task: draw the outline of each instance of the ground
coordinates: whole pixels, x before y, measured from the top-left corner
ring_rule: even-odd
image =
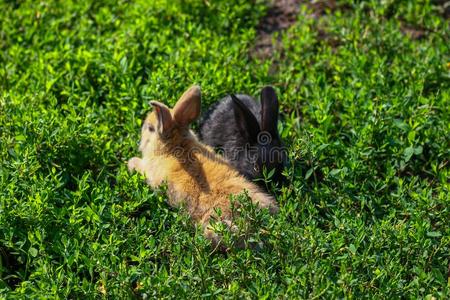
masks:
[[[202,297],[245,298],[447,298],[450,291],[450,217],[449,178],[450,136],[450,71],[449,6],[447,1],[278,1],[273,3],[261,0],[125,1],[1,1],[0,6],[0,298],[9,298],[198,298]],[[272,84],[279,95],[281,110],[280,132],[289,152],[288,183],[283,187],[269,185],[281,207],[277,216],[243,205],[242,215],[253,224],[252,240],[261,246],[255,249],[216,252],[184,213],[167,205],[165,190],[150,190],[141,176],[127,172],[126,160],[137,154],[140,123],[153,98],[172,105],[186,88],[195,83],[203,87],[203,110],[229,92],[242,92],[257,96],[263,85]]]

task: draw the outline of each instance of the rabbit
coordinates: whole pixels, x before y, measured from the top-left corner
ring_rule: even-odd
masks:
[[[263,178],[263,167],[269,171],[275,169],[272,179],[276,182],[282,182],[284,179],[281,173],[287,161],[287,155],[280,138],[277,127],[279,109],[277,96],[275,90],[269,86],[265,86],[261,92],[261,101],[257,102],[250,96],[242,94],[236,95],[232,94],[222,99],[208,111],[200,122],[199,131],[199,136],[203,143],[219,150],[230,163],[243,175],[250,180]],[[259,183],[264,187],[265,183],[260,179]]]
[[[139,150],[142,154],[142,158],[134,157],[128,161],[128,168],[130,172],[134,170],[145,176],[147,184],[155,188],[167,182],[168,188],[168,204],[174,207],[184,205],[193,221],[201,225],[205,236],[217,247],[220,243],[220,236],[213,231],[209,223],[210,219],[215,216],[215,209],[221,209],[221,221],[232,230],[232,213],[230,195],[237,195],[245,191],[255,204],[262,208],[268,208],[270,213],[278,212],[278,206],[274,198],[263,191],[256,185],[246,179],[241,175],[211,148],[201,143],[188,126],[199,117],[201,104],[201,92],[199,86],[192,86],[179,99],[172,110],[164,104],[156,101],[149,102],[153,109],[147,116],[141,129],[141,137]]]

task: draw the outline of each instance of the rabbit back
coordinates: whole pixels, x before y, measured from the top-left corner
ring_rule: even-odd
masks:
[[[244,138],[238,129],[233,110],[233,104],[231,96],[228,95],[212,105],[200,120],[199,138],[212,147],[219,147],[223,146],[225,139],[221,137],[240,138],[238,137]],[[253,97],[243,94],[237,94],[236,96],[248,107],[255,117],[260,122],[259,113],[260,115],[261,105]]]
[[[243,135],[239,128],[234,114],[233,103],[231,96],[226,96],[210,108],[200,122],[199,137],[204,143],[214,148],[222,154],[228,160],[230,164],[246,177],[250,179],[254,179],[254,162],[248,156],[246,149],[248,145],[248,137]],[[260,125],[260,118],[261,104],[252,97],[244,94],[235,95],[243,102],[252,113]]]

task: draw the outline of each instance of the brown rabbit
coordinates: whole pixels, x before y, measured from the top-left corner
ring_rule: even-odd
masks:
[[[144,175],[149,185],[154,188],[165,182],[168,184],[169,203],[172,207],[184,204],[193,220],[203,226],[205,236],[211,240],[215,246],[220,242],[219,236],[209,227],[210,216],[214,216],[215,209],[221,209],[221,219],[227,226],[232,227],[232,221],[230,195],[237,195],[246,191],[253,202],[258,204],[262,208],[268,208],[271,213],[276,213],[279,209],[273,197],[265,193],[257,186],[243,177],[221,157],[214,153],[212,149],[198,141],[195,135],[189,128],[189,124],[196,120],[200,114],[201,100],[201,94],[199,86],[193,86],[184,93],[172,109],[157,101],[150,102],[154,109],[147,116],[141,130],[141,139],[139,149],[142,154],[142,158],[134,157],[128,161],[128,167],[130,171],[135,170]]]

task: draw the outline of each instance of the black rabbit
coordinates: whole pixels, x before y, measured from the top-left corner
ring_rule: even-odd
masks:
[[[227,96],[222,99],[207,112],[200,123],[200,139],[205,143],[213,147],[224,155],[224,156],[238,171],[249,179],[258,179],[263,178],[263,168],[269,173],[274,169],[272,180],[279,182],[283,179],[281,173],[286,163],[287,156],[279,136],[277,127],[279,108],[275,90],[269,86],[262,88],[260,102],[247,95],[240,94]]]

